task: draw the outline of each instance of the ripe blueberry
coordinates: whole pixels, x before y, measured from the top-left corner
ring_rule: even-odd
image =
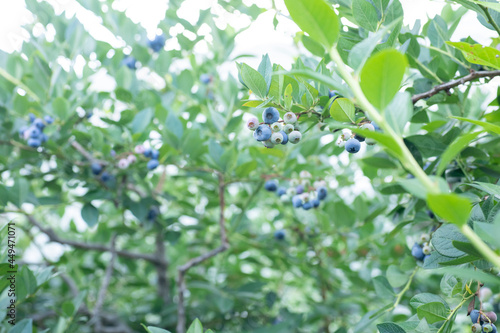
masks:
[[[324,200],[326,198],[327,194],[327,188],[322,186],[322,187],[317,188],[317,193],[319,201],[320,200]]]
[[[265,186],[264,184],[266,190],[269,191],[273,192],[277,190],[277,182],[274,180],[268,180],[267,182],[266,180]]]
[[[281,196],[286,194],[287,190],[285,187],[279,187],[277,190],[277,195],[281,197]]]
[[[143,153],[145,157],[150,158],[152,157],[152,149],[148,148],[145,148],[144,153]]]
[[[279,113],[277,109],[273,107],[269,107],[264,110],[262,115],[263,121],[267,124],[272,124],[278,121],[279,119]]]
[[[106,171],[104,171],[101,175],[101,179],[103,182],[107,182],[107,181],[111,180],[111,175]]]
[[[148,161],[147,166],[147,167],[149,170],[153,170],[158,167],[159,163],[158,160],[154,159],[152,159]]]
[[[285,238],[285,234],[284,230],[277,230],[274,234],[274,238],[278,240],[283,240]]]
[[[422,247],[417,243],[415,243],[412,248],[411,253],[415,258],[416,259],[421,261],[424,259],[425,255],[423,252]]]
[[[91,165],[91,170],[94,175],[97,175],[101,173],[102,169],[102,168],[101,164],[97,163],[98,162],[93,162]]]
[[[347,141],[345,144],[345,150],[350,153],[358,153],[361,147],[360,142],[356,139],[353,138],[348,140]]]
[[[312,202],[310,201],[306,202],[305,202],[302,207],[304,210],[308,210],[312,208],[313,206]]]
[[[156,161],[159,157],[159,151],[155,149],[152,149],[151,152],[151,157],[152,159],[156,159]]]
[[[288,135],[283,131],[278,132],[281,133],[283,137],[283,141],[281,143],[282,145],[286,145],[288,142]]]
[[[153,40],[149,40],[147,44],[154,52],[159,52],[164,47],[165,43],[165,37],[162,35],[156,35],[154,39]]]
[[[259,125],[253,134],[254,138],[258,141],[266,141],[270,139],[272,134],[272,132],[270,128],[267,125],[263,124],[264,125]]]
[[[44,119],[47,124],[51,124],[55,121],[54,120],[50,115],[46,115],[44,118]]]
[[[303,202],[300,196],[301,195],[294,195],[292,199],[292,203],[295,208],[298,208],[302,206]]]
[[[41,139],[37,138],[29,138],[27,142],[28,146],[35,148],[39,147],[41,144]]]
[[[34,114],[32,113],[29,114],[29,119],[32,124],[36,118]]]
[[[317,198],[316,198],[311,201],[311,202],[314,208],[315,208],[319,207],[320,203],[320,200]]]
[[[202,74],[201,73],[200,78],[201,83],[205,84],[209,84],[212,80],[212,76],[208,74]]]
[[[288,139],[290,143],[295,144],[296,144],[300,141],[302,136],[300,132],[295,130],[288,135]]]
[[[44,143],[48,141],[48,136],[44,133],[42,133],[41,138],[41,142]]]
[[[43,130],[45,126],[45,125],[42,120],[43,119],[37,118],[33,121],[33,125],[37,127],[38,129]]]
[[[27,126],[23,126],[19,129],[19,133],[18,131],[20,137],[24,137],[24,133],[28,130],[28,127]]]
[[[150,208],[147,214],[147,220],[154,221],[159,214],[159,210],[158,207],[154,206]]]
[[[126,66],[130,69],[131,69],[135,70],[137,66],[135,58],[131,56],[127,56],[122,60],[122,64]]]
[[[474,323],[478,323],[482,324],[481,323],[479,320],[480,314],[479,310],[473,309],[475,310],[472,310],[470,314],[470,318],[473,324]]]
[[[365,141],[365,137],[361,136],[357,134],[354,136],[354,139],[358,140],[359,142],[363,142]]]

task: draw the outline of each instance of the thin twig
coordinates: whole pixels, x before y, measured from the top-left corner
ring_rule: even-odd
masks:
[[[488,8],[484,7],[486,6],[480,5],[478,4],[481,9],[482,9],[485,14],[486,17],[488,21],[493,27],[497,32],[500,36],[500,29],[499,27],[489,12]]]
[[[493,71],[473,71],[469,74],[461,78],[445,83],[438,85],[434,87],[430,90],[426,92],[412,96],[412,100],[413,104],[414,104],[421,99],[426,98],[433,96],[442,91],[447,91],[457,86],[465,84],[467,82],[474,80],[478,78],[487,77],[492,78],[500,75],[500,70]]]
[[[103,327],[100,314],[107,292],[111,279],[117,255],[116,250],[116,239],[117,235],[113,234],[111,241],[110,247],[111,251],[111,259],[106,269],[105,275],[99,291],[96,303],[93,312],[91,322],[95,322],[95,331],[101,332]]]
[[[219,221],[221,245],[217,248],[197,257],[191,259],[183,265],[178,268],[178,278],[177,282],[178,294],[178,312],[177,333],[185,333],[186,327],[186,317],[184,299],[184,294],[186,290],[185,276],[189,269],[215,256],[220,253],[225,251],[229,248],[229,244],[227,236],[224,214],[225,210],[225,189],[226,185],[222,174],[218,173],[219,184],[218,188],[219,192],[219,200],[220,210]]]
[[[87,159],[90,162],[95,162],[99,163],[103,165],[107,165],[108,163],[105,161],[99,160],[97,159],[91,154],[81,145],[76,141],[72,141],[71,144],[71,146]]]

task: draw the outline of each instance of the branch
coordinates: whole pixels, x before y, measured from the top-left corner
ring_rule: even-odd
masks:
[[[30,215],[26,215],[29,221],[40,230],[40,231],[48,236],[50,241],[78,248],[89,250],[93,250],[103,252],[113,252],[112,248],[106,246],[101,244],[95,244],[76,241],[63,239],[58,236],[51,228],[46,228],[41,225],[37,220]],[[140,259],[145,260],[157,265],[161,264],[155,255],[145,254],[132,252],[121,250],[117,250],[116,253],[119,256],[128,258],[133,259]]]
[[[111,241],[111,252],[112,256],[110,262],[106,268],[106,270],[104,278],[98,294],[98,297],[93,311],[92,316],[91,322],[95,320],[95,330],[98,332],[102,331],[103,326],[101,319],[100,314],[104,301],[110,282],[114,268],[115,263],[116,259],[116,234],[113,234]]]
[[[426,92],[412,96],[412,100],[413,104],[414,104],[421,99],[426,98],[433,96],[442,91],[446,91],[457,86],[465,84],[467,82],[474,80],[478,78],[487,77],[491,78],[496,76],[500,76],[500,70],[493,71],[471,71],[471,73],[461,78],[445,83],[438,85],[434,87],[430,90]]]
[[[102,161],[97,159],[91,154],[82,146],[76,141],[72,141],[74,142],[71,142],[71,146],[76,150],[88,160],[91,162],[97,162],[103,165],[107,165],[108,164],[106,161]]]
[[[163,300],[164,304],[166,305],[170,303],[170,287],[169,280],[167,274],[169,264],[166,259],[163,229],[159,229],[157,233],[156,238],[156,253],[155,253],[157,260],[161,263],[156,265],[156,267],[158,278],[157,282],[158,284],[158,297]]]
[[[191,259],[183,265],[178,268],[178,278],[177,282],[178,294],[178,312],[177,333],[185,333],[186,327],[186,317],[184,301],[184,292],[186,291],[185,276],[188,270],[197,265],[215,256],[220,253],[225,251],[229,248],[229,244],[227,236],[224,214],[225,208],[225,187],[226,185],[222,174],[218,173],[219,184],[218,188],[219,192],[219,200],[220,210],[219,221],[221,245],[217,248],[197,257]]]
[[[500,33],[500,29],[499,27],[489,12],[488,8],[485,7],[485,6],[478,4],[478,6],[482,9],[485,14],[486,17],[488,21],[493,27],[497,32],[499,35]]]

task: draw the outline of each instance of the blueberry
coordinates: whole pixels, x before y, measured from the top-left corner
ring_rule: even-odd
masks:
[[[426,245],[425,244],[422,248],[422,253],[423,251],[424,255],[430,255],[431,251],[431,250],[430,246]]]
[[[148,148],[147,147],[144,151],[144,153],[143,153],[145,157],[150,158],[152,157],[152,149]]]
[[[312,202],[310,201],[306,202],[305,202],[302,207],[303,207],[304,210],[308,210],[312,208],[313,206]]]
[[[281,133],[283,137],[283,141],[281,143],[282,145],[286,145],[288,142],[288,135],[283,131],[278,132]]]
[[[118,167],[121,169],[126,169],[129,165],[129,163],[127,159],[125,158],[123,158],[118,161]]]
[[[48,141],[48,136],[44,133],[42,133],[41,138],[41,142],[44,143]]]
[[[41,135],[41,133],[42,133],[38,127],[32,126],[28,129],[28,134],[30,138],[38,139]]]
[[[372,124],[375,130],[376,131],[380,132],[381,130],[381,129],[374,121],[371,122],[371,126]]]
[[[142,145],[137,145],[134,149],[135,153],[139,154],[143,154],[146,150],[146,148]]]
[[[281,196],[286,194],[287,190],[285,187],[279,187],[277,190],[277,195],[281,197]]]
[[[488,333],[493,331],[493,329],[492,324],[488,323],[486,323],[482,325],[482,328],[483,332]]]
[[[317,198],[316,198],[311,201],[311,202],[314,208],[315,208],[319,207],[320,203],[320,200]]]
[[[491,324],[492,328],[492,329],[491,333],[497,333],[497,329],[495,325],[493,324]]]
[[[279,119],[279,113],[277,109],[273,107],[269,107],[264,110],[262,115],[263,121],[267,124],[272,124],[278,121]]]
[[[373,125],[370,123],[366,123],[360,126],[361,129],[366,129],[371,131],[375,131],[375,129],[374,125]]]
[[[481,333],[482,331],[482,326],[480,324],[476,323],[472,325],[471,330],[474,333]]]
[[[479,320],[480,314],[479,310],[477,310],[475,309],[471,311],[470,316],[471,321],[473,324],[476,323],[480,323]]]
[[[32,124],[36,118],[34,114],[32,113],[29,114],[29,119]]]
[[[44,118],[44,119],[47,124],[51,124],[55,121],[54,120],[50,115],[46,115]]]
[[[283,136],[280,132],[276,132],[272,134],[271,138],[271,142],[276,145],[277,144],[281,144],[283,141]]]
[[[287,134],[289,134],[294,130],[294,126],[291,124],[287,124],[283,127],[283,131]]]
[[[411,252],[412,256],[413,256],[418,260],[423,261],[423,260],[425,256],[423,252],[422,247],[417,243],[415,243],[412,248]]]
[[[278,240],[283,240],[285,238],[285,234],[284,230],[277,230],[274,234],[274,238]]]
[[[164,47],[165,43],[165,37],[162,35],[157,35],[153,40],[149,40],[147,43],[150,48],[155,52],[159,52]]]
[[[354,139],[358,140],[359,142],[363,142],[365,141],[365,137],[361,136],[357,134],[354,136]]]
[[[259,125],[258,119],[256,117],[252,116],[252,117],[248,119],[246,125],[248,129],[253,130],[257,129]]]
[[[159,157],[159,151],[155,149],[152,149],[151,153],[151,157],[152,159],[156,159],[156,161]]]
[[[33,121],[33,125],[37,127],[38,129],[43,130],[45,126],[45,124],[44,124],[42,119],[38,118],[37,118]]]
[[[117,156],[116,155],[116,151],[112,149],[110,152],[110,156],[113,157]]]
[[[264,186],[267,191],[269,191],[273,192],[277,190],[277,182],[274,180],[267,180]]]
[[[302,134],[298,131],[294,130],[288,135],[288,139],[290,143],[295,144],[296,144],[301,140]]]
[[[209,84],[212,80],[212,76],[208,74],[202,74],[201,76],[200,74],[200,79],[201,83],[205,84]]]
[[[97,175],[101,173],[102,169],[102,168],[101,164],[97,163],[98,162],[93,162],[91,165],[91,170],[94,175]]]
[[[497,321],[497,316],[495,312],[491,311],[485,314],[493,324],[494,323]]]
[[[324,200],[326,198],[327,194],[327,188],[323,186],[322,186],[317,189],[317,191],[318,199],[320,200]]]
[[[104,171],[101,175],[101,180],[104,182],[109,182],[107,181],[111,180],[112,176],[106,171]]]
[[[272,132],[270,128],[267,125],[263,124],[264,125],[259,125],[253,134],[254,138],[258,141],[266,141],[270,139],[272,134]]]
[[[28,127],[26,126],[22,126],[19,130],[18,132],[20,137],[24,137],[24,133],[28,130]]]
[[[158,207],[154,206],[150,208],[147,214],[147,220],[154,221],[159,214],[159,211]]]
[[[303,202],[300,196],[299,195],[295,195],[292,199],[292,203],[295,208],[298,208],[302,206],[303,204]]]
[[[279,132],[281,131],[283,126],[282,123],[278,122],[272,123],[270,127],[273,132]]]
[[[27,142],[28,146],[35,148],[39,147],[40,146],[42,142],[41,143],[41,139],[37,138],[29,138]]]
[[[361,147],[360,142],[356,139],[352,138],[348,140],[347,141],[345,144],[345,150],[350,153],[358,153]]]
[[[126,66],[131,69],[135,70],[137,68],[136,59],[134,57],[130,56],[126,56],[122,61],[122,64]]]
[[[148,161],[147,166],[147,167],[149,170],[153,170],[158,167],[159,163],[159,161],[155,159],[152,159]]]
[[[430,210],[428,208],[427,212],[428,216],[432,219],[436,218],[435,217],[434,213]]]
[[[262,142],[265,147],[268,148],[272,148],[276,145],[270,140],[266,140],[268,141],[264,141]]]
[[[89,119],[93,116],[93,112],[92,111],[88,111],[90,112],[86,113],[86,118]]]
[[[285,124],[293,124],[297,122],[297,116],[292,112],[286,112],[283,118]]]
[[[300,184],[300,186],[299,184],[296,188],[296,192],[297,194],[301,194],[304,193],[304,186]]]
[[[425,255],[423,260],[424,262],[429,258],[432,256],[430,254],[426,254],[428,255]]]

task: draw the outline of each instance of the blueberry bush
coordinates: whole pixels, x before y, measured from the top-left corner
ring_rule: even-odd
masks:
[[[495,324],[500,308],[500,88],[500,5],[495,1],[457,0],[444,4],[441,14],[426,22],[403,23],[404,12],[400,0],[287,0],[258,5],[239,0],[223,0],[200,12],[194,24],[176,14],[189,1],[171,0],[153,37],[110,0],[77,0],[81,10],[94,14],[97,23],[115,42],[99,39],[79,18],[45,1],[25,0],[34,20],[24,26],[29,38],[17,52],[0,54],[0,308],[0,333],[63,332],[178,332],[264,332],[407,333],[498,332]],[[251,65],[246,55],[235,54],[235,40],[247,29],[219,23],[220,16],[235,14],[251,22],[271,13],[275,29],[286,21],[300,28],[293,40],[299,55],[291,67],[274,62],[266,50],[258,50],[259,66]],[[496,34],[486,46],[470,38],[456,39],[453,32],[472,14],[477,25]],[[219,75],[228,66],[235,70],[228,75]]]

